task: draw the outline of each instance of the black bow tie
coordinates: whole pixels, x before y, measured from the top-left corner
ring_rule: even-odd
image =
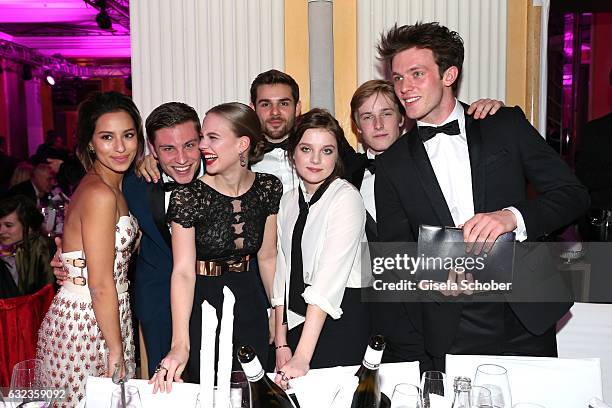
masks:
[[[286,139],[278,143],[273,143],[266,140],[264,148],[264,154],[273,151],[274,149],[281,148],[279,149],[287,150],[288,146],[288,138],[286,138]]]
[[[171,192],[173,191],[181,185],[173,181],[163,182],[163,188],[165,192]]]
[[[176,182],[171,179],[171,180],[163,182],[163,188],[165,192],[171,192],[177,189],[181,184]],[[193,182],[199,178],[200,173],[201,169],[198,169],[194,174],[192,179],[191,182]],[[204,164],[200,163],[200,167]],[[161,168],[160,171],[161,173]]]
[[[358,163],[357,167],[353,167],[360,170],[357,171],[361,171],[360,169],[368,170],[372,174],[374,174],[376,168],[375,159],[371,159],[367,157],[367,153],[360,153],[359,155],[358,153],[358,158],[356,163]]]
[[[459,135],[460,131],[459,127],[458,120],[455,120],[450,122],[443,125],[437,127],[429,126],[418,126],[418,132],[419,136],[424,143],[438,134],[443,133],[449,135]]]

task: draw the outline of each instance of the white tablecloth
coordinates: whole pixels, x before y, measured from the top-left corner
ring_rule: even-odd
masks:
[[[536,403],[548,408],[587,408],[589,400],[593,397],[602,398],[602,390],[601,375],[599,359],[571,359],[531,357],[475,356],[469,355],[446,355],[446,371],[448,379],[457,376],[467,376],[473,379],[478,365],[483,364],[496,364],[507,368],[513,403],[524,402]]]
[[[309,392],[307,396],[299,397],[301,408],[319,408],[328,406],[341,376],[354,376],[358,366],[310,370],[306,376],[292,381],[297,381],[296,388],[309,389],[315,389],[317,392]],[[152,394],[153,385],[149,385],[146,380],[131,380],[126,384],[138,387],[144,408],[165,408],[169,407],[182,408],[190,408],[195,406],[200,385],[187,383],[174,383],[171,394],[163,393]],[[390,397],[396,383],[405,382],[419,384],[419,368],[418,363],[404,363],[382,364],[380,369],[381,385],[382,391]],[[113,390],[118,387],[108,378],[88,377],[86,387],[86,408],[108,408]],[[267,374],[273,379],[275,374]]]

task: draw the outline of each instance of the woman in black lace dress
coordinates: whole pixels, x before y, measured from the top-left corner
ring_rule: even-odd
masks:
[[[161,362],[161,368],[151,380],[157,382],[153,390],[170,391],[172,381],[181,381],[181,375],[187,365],[188,381],[199,383],[199,356],[201,336],[201,303],[206,300],[217,309],[219,322],[223,300],[222,287],[229,286],[236,298],[234,313],[234,347],[244,344],[253,345],[262,361],[266,361],[269,335],[267,308],[268,301],[260,289],[262,282],[269,299],[271,291],[276,259],[276,217],[282,192],[282,183],[275,176],[249,171],[247,163],[262,154],[263,138],[258,117],[251,108],[240,103],[227,103],[216,106],[207,112],[202,125],[202,137],[199,147],[206,161],[206,174],[188,185],[180,186],[172,195],[167,215],[172,231],[172,242],[174,263],[171,281],[171,302],[173,326],[172,349]],[[249,269],[249,261],[256,256],[261,277]]]

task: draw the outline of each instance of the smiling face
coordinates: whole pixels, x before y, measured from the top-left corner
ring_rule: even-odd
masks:
[[[164,173],[180,184],[189,183],[193,178],[195,173],[199,171],[200,159],[200,152],[198,148],[200,136],[194,123],[190,121],[171,127],[161,128],[155,132],[153,155],[157,158]]]
[[[433,51],[426,49],[413,47],[397,53],[393,58],[391,65],[394,87],[397,96],[403,102],[407,117],[413,119],[439,125],[450,115],[455,105],[455,98],[451,87],[458,77],[458,67],[451,66],[440,77],[439,68],[434,59]]]
[[[199,149],[206,162],[206,170],[207,174],[215,175],[231,169],[241,168],[239,156],[241,151],[245,157],[248,155],[250,140],[247,136],[238,137],[233,131],[229,122],[220,115],[213,113],[208,113],[204,119],[202,127],[202,137],[199,144]]]
[[[294,101],[290,86],[285,84],[267,84],[257,86],[257,98],[253,107],[259,118],[262,128],[269,139],[273,142],[282,140],[290,133],[294,126],[296,117],[300,114],[301,105],[299,101]]]
[[[23,240],[23,226],[19,220],[16,211],[13,212],[5,216],[0,218],[0,245],[11,245],[19,242]]]
[[[293,155],[294,164],[297,174],[303,182],[307,192],[311,194],[315,192],[320,185],[332,174],[339,158],[337,142],[335,137],[330,131],[320,128],[312,128],[306,130],[298,143]]]
[[[90,142],[90,146],[95,150],[95,161],[96,165],[109,169],[114,172],[121,173],[125,172],[129,167],[133,161],[137,153],[138,147],[138,142],[137,133],[134,122],[129,114],[122,110],[120,111],[106,113],[100,116],[96,122],[94,133]]]
[[[356,111],[356,120],[357,130],[360,135],[365,148],[376,154],[386,150],[401,136],[401,129],[404,119],[399,110],[397,104],[386,96],[380,93],[376,93],[366,98]]]

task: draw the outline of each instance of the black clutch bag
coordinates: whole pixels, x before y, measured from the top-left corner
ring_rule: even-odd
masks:
[[[495,281],[499,283],[512,283],[514,260],[515,234],[511,232],[500,235],[490,251],[486,253],[482,252],[478,255],[466,252],[466,245],[463,239],[462,228],[421,225],[419,229],[418,244],[418,250],[419,266],[416,270],[416,277],[418,281],[429,280],[440,282],[447,282],[449,270],[453,269],[459,273],[471,273],[476,281],[487,282]]]

